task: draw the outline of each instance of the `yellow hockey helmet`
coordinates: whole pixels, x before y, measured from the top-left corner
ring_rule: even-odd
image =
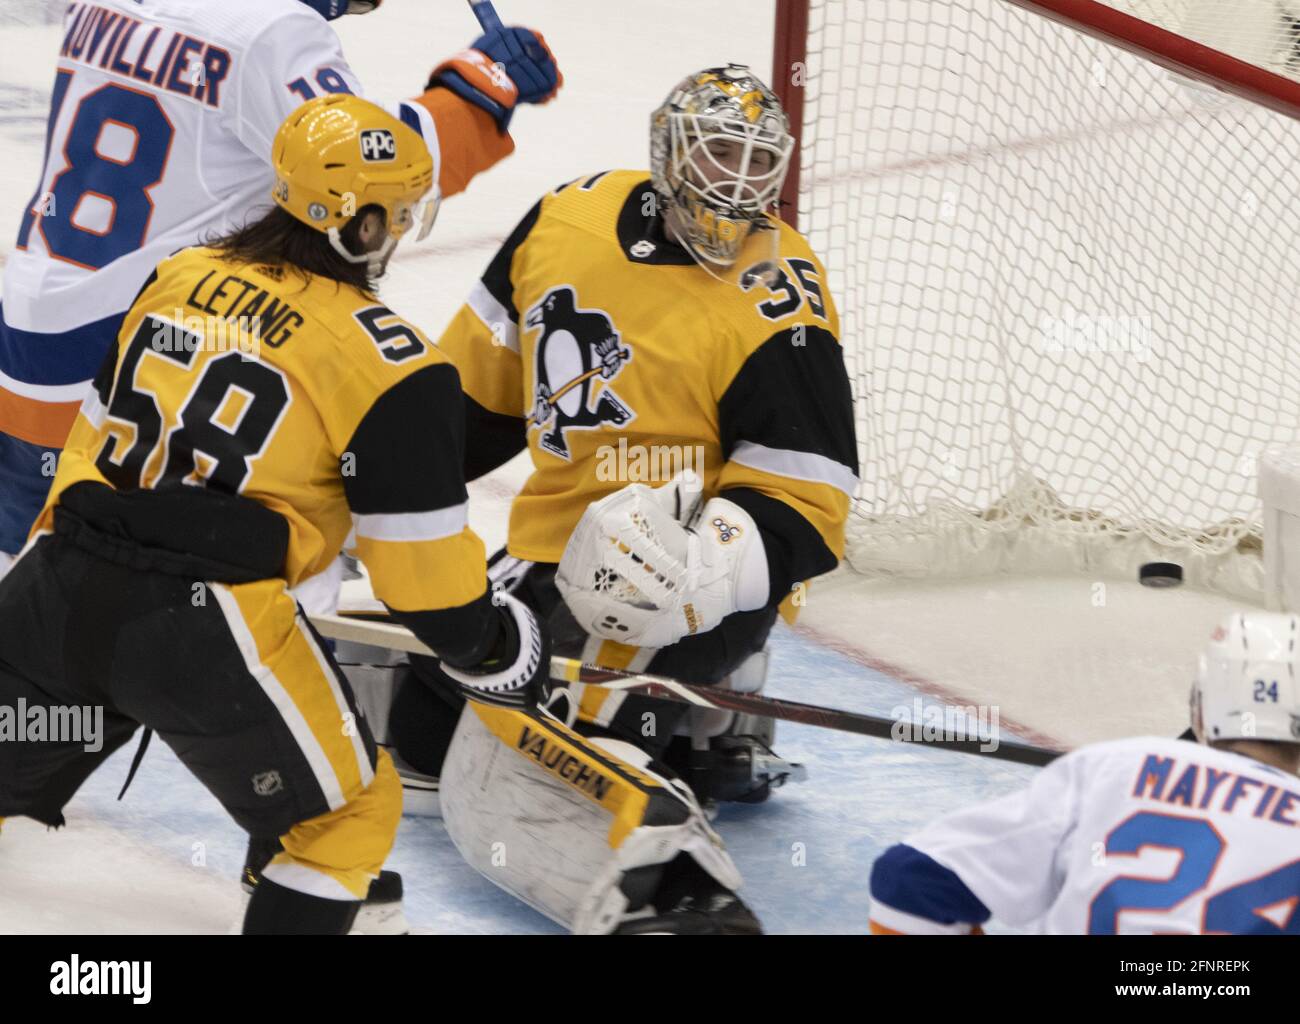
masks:
[[[273,191],[273,201],[297,220],[328,235],[334,248],[351,262],[381,262],[396,243],[412,226],[419,225],[418,240],[426,237],[432,227],[440,200],[434,181],[434,161],[421,135],[381,108],[352,94],[327,94],[308,101],[292,112],[277,131],[271,157],[277,178]],[[339,239],[339,232],[361,209],[372,204],[385,210],[389,237],[382,252],[367,256],[350,253]]]

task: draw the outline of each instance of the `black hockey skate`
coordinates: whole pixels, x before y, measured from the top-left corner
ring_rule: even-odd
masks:
[[[752,716],[736,715],[738,722],[746,731],[726,733],[710,738],[706,744],[693,741],[691,737],[681,736],[673,738],[662,760],[687,781],[702,804],[708,805],[720,802],[759,803],[766,801],[773,790],[791,782],[800,782],[806,779],[807,771],[804,765],[781,758],[770,747],[773,723],[759,721]]]
[[[667,870],[650,907],[643,914],[626,919],[616,930],[614,934],[629,935],[760,935],[764,933],[757,918],[736,893],[726,888],[705,871],[689,855],[680,855]]]
[[[358,912],[350,934],[383,935],[408,935],[411,929],[404,915],[402,878],[398,872],[384,870],[371,883],[367,897]],[[262,871],[274,855],[283,849],[278,839],[262,839],[250,837],[246,861],[241,876],[241,888],[250,897],[259,882]]]
[[[725,891],[705,898],[687,897],[663,914],[632,919],[620,925],[615,934],[626,935],[668,934],[689,935],[763,935],[760,923],[746,905],[733,893]]]

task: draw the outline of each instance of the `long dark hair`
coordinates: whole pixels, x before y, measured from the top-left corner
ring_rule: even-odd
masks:
[[[275,206],[264,216],[226,234],[206,241],[206,245],[221,252],[229,260],[243,264],[269,266],[294,271],[306,282],[309,276],[324,277],[369,293],[375,290],[375,282],[368,264],[348,262],[334,249],[326,235],[299,221],[279,206]],[[372,204],[365,207],[340,231],[340,238],[349,251],[359,252],[358,227],[364,213],[373,209],[383,215],[383,209]]]

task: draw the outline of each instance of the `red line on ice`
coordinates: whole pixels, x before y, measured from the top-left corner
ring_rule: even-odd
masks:
[[[956,707],[964,707],[974,703],[970,698],[960,695],[931,679],[919,675],[903,667],[870,654],[862,648],[801,622],[793,627],[796,632],[819,645],[832,650],[865,667],[912,686],[922,693]],[[1005,715],[999,706],[999,723],[1028,743],[1057,750],[1068,750],[1068,745],[1059,739]]]

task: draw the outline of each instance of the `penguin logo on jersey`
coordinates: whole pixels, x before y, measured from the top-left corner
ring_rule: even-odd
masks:
[[[534,348],[534,409],[528,420],[528,428],[541,427],[540,448],[566,460],[572,459],[566,434],[569,430],[593,430],[607,423],[621,427],[636,415],[607,384],[616,377],[631,358],[631,350],[621,345],[621,336],[604,310],[578,308],[574,289],[568,285],[555,287],[527,311],[526,326],[542,331]]]

